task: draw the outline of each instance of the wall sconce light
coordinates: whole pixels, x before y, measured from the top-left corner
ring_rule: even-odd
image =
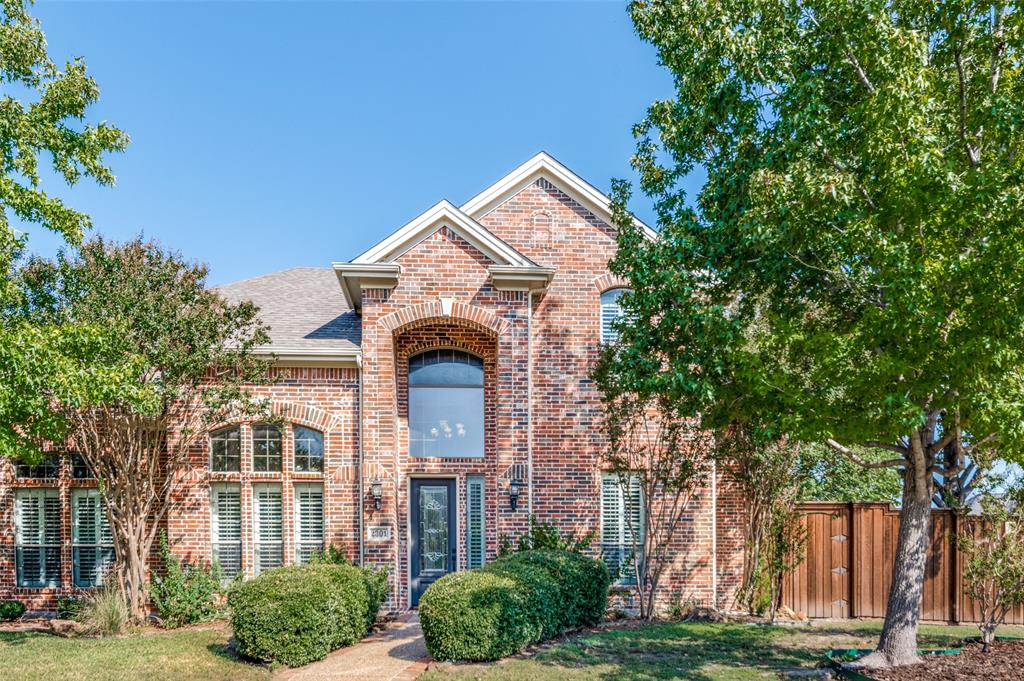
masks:
[[[521,491],[522,483],[517,479],[512,479],[509,483],[508,493],[509,495],[509,502],[511,510],[514,511],[517,509],[518,501]]]
[[[373,499],[375,508],[376,510],[380,510],[382,506],[382,484],[380,480],[375,478],[371,484],[371,495]]]

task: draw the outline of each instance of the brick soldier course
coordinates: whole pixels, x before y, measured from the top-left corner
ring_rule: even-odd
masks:
[[[503,536],[515,537],[526,529],[531,515],[571,533],[602,532],[600,398],[589,374],[601,349],[602,293],[624,286],[606,267],[617,246],[606,197],[549,155],[540,153],[458,208],[444,200],[356,259],[327,267],[290,269],[219,287],[227,299],[255,301],[271,331],[275,382],[254,389],[267,397],[280,428],[281,471],[258,472],[254,464],[253,423],[236,423],[241,453],[238,472],[212,472],[210,442],[192,452],[193,468],[178,487],[177,505],[165,524],[172,550],[190,562],[213,560],[213,488],[226,482],[239,492],[241,572],[251,576],[257,568],[256,489],[268,482],[280,486],[280,547],[284,564],[294,562],[304,533],[296,509],[296,491],[310,482],[322,491],[323,541],[343,550],[352,560],[388,568],[393,583],[389,609],[402,612],[413,604],[411,563],[424,560],[423,529],[412,525],[413,486],[453,483],[452,519],[440,529],[455,537],[455,554],[444,569],[464,569],[471,563],[470,536],[481,518],[485,559],[493,559]],[[55,479],[0,461],[0,598],[19,598],[36,609],[54,608],[57,595],[74,593],[71,489],[97,483],[74,475],[66,456]],[[421,352],[440,349],[466,352],[483,366],[483,451],[461,458],[419,456],[410,449],[409,361]],[[737,499],[717,480],[700,492],[676,541],[675,563],[665,578],[666,602],[682,599],[729,605],[741,564]],[[43,587],[18,586],[17,545],[28,546],[16,535],[18,490],[37,487],[57,489],[60,515],[58,546],[60,574]],[[296,470],[295,425],[323,434],[323,472]],[[482,499],[469,500],[468,480],[482,480]],[[509,496],[514,481],[521,488],[515,510]]]

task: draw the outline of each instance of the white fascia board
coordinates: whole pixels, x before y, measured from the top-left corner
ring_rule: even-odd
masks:
[[[472,198],[460,207],[461,211],[478,220],[512,196],[542,177],[546,179],[569,195],[602,219],[611,224],[611,210],[610,199],[595,187],[548,154],[542,151]],[[648,238],[654,240],[657,236],[656,232],[634,216],[634,224],[642,230]]]
[[[311,348],[268,345],[254,349],[254,354],[262,356],[270,355],[274,357],[274,365],[279,366],[312,366],[361,367],[361,349],[355,348]]]
[[[347,303],[354,309],[358,309],[361,305],[361,289],[366,288],[392,288],[396,286],[401,269],[398,264],[390,263],[354,263],[336,262],[331,264],[337,277]]]
[[[542,291],[547,288],[555,273],[555,268],[535,267],[501,266],[495,265],[488,269],[494,289],[501,291]]]
[[[448,226],[496,263],[523,266],[534,266],[534,263],[489,231],[447,200],[442,200],[413,220],[376,245],[353,260],[351,264],[366,264],[392,262],[436,231],[443,225]]]

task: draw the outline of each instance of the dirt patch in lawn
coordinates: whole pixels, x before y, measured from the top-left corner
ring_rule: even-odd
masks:
[[[965,643],[960,654],[927,656],[922,663],[894,669],[872,671],[870,676],[881,681],[905,681],[927,679],[934,681],[1019,681],[1024,674],[1024,641],[996,641],[991,645],[989,654],[982,652],[982,644],[973,642]]]

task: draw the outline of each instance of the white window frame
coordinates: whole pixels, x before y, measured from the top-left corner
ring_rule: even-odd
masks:
[[[249,427],[251,445],[252,471],[256,473],[281,473],[283,469],[283,429],[277,423],[256,423]],[[277,468],[257,468],[257,443],[266,443],[266,451],[269,452],[271,443],[276,443],[277,451],[276,457],[277,461]],[[269,454],[259,455],[262,465],[269,465],[271,458]],[[257,431],[264,429],[269,433],[276,433],[276,437],[257,436]]]
[[[242,538],[242,499],[240,483],[225,482],[212,484],[210,492],[211,514],[211,560],[219,565],[226,580],[234,578],[237,574],[244,573],[244,566]],[[221,539],[221,523],[219,498],[221,494],[230,494],[235,493],[238,498],[237,525],[237,539]],[[236,548],[238,559],[237,571],[225,570],[224,564],[220,557],[223,553],[223,549],[232,547]]]
[[[209,433],[210,457],[210,470],[214,472],[237,473],[241,471],[242,467],[242,434],[240,425],[233,425],[220,428]],[[216,457],[214,451],[215,443],[221,440],[227,441],[226,435],[232,431],[237,433],[238,452],[237,461],[238,465],[236,470],[229,467],[225,468],[215,468]]]
[[[106,510],[106,504],[99,489],[95,488],[74,488],[71,493],[72,537],[72,561],[73,585],[79,588],[101,588],[106,575],[115,560],[113,541]],[[90,530],[95,533],[94,541],[83,541],[81,536],[83,528],[79,510],[81,498],[90,499],[95,507],[93,511],[96,525]],[[86,580],[83,576],[82,560],[81,556],[84,551],[96,551],[96,563],[93,568],[98,574]]]
[[[600,298],[600,327],[601,343],[606,345],[616,342],[619,337],[619,333],[614,327],[614,323],[622,319],[624,314],[619,300],[622,295],[632,290],[626,287],[617,287],[602,292]]]
[[[323,473],[325,466],[325,436],[323,432],[319,430],[298,424],[292,424],[292,435],[293,459],[292,463],[293,471],[304,473]],[[313,437],[300,437],[300,431],[305,431],[318,435],[319,449],[319,469],[317,470],[311,467],[301,470],[298,463],[300,458],[298,445],[300,441],[317,442],[317,439]],[[301,456],[311,463],[317,460],[317,457],[306,454]]]
[[[283,487],[280,482],[252,483],[252,507],[253,525],[252,540],[253,570],[255,575],[259,575],[264,571],[278,567],[284,564],[284,536]],[[267,492],[272,493],[276,492],[279,498],[279,502],[277,526],[277,538],[266,539],[264,532],[264,521],[261,515],[261,506],[259,495]],[[264,565],[261,559],[261,550],[265,547],[276,547],[280,558],[276,563]],[[274,529],[271,524],[270,529]]]
[[[644,514],[643,493],[639,479],[635,476],[624,477],[614,473],[602,473],[600,492],[601,524],[600,541],[602,556],[613,575],[615,585],[621,586],[635,584],[635,575],[632,564],[639,556],[631,556],[633,549],[632,532],[627,521],[628,507],[632,505],[634,530],[637,534],[637,551],[642,553],[644,542]],[[630,491],[628,499],[624,487],[628,487]],[[609,513],[615,517],[609,518]]]
[[[323,552],[325,547],[325,507],[324,484],[317,482],[298,482],[294,484],[293,503],[293,521],[295,550],[294,563],[299,564],[307,563],[313,555]],[[303,496],[310,493],[319,493],[320,514],[318,527],[312,527],[308,526],[302,512]]]
[[[61,586],[62,560],[62,550],[61,533],[62,516],[59,490],[55,488],[19,488],[14,492],[15,528],[15,583],[18,588],[51,588]],[[24,508],[29,499],[38,506],[39,524],[34,537],[27,537],[24,525]],[[26,550],[39,551],[39,572],[34,579],[26,579],[23,564],[23,555]],[[56,516],[47,515],[47,500],[56,502]],[[56,575],[47,576],[47,565],[56,569]],[[47,527],[48,521],[55,520],[55,527]]]

